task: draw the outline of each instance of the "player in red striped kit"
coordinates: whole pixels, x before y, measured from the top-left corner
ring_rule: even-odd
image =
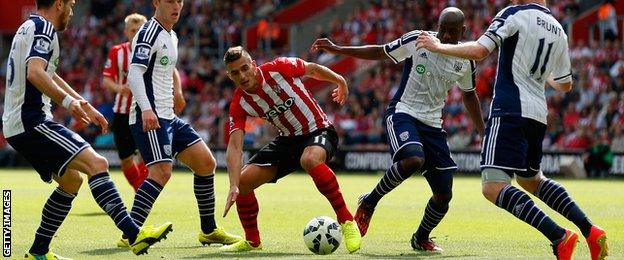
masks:
[[[221,248],[222,251],[249,251],[262,249],[257,222],[259,207],[254,193],[254,189],[268,182],[274,182],[296,170],[305,170],[312,178],[317,188],[329,201],[336,213],[338,221],[341,225],[347,249],[351,254],[360,248],[361,236],[345,203],[334,173],[325,163],[332,158],[338,143],[338,138],[333,126],[310,92],[303,84],[301,78],[306,76],[338,85],[332,94],[334,101],[343,105],[348,95],[348,88],[344,78],[324,66],[299,59],[281,57],[257,67],[247,51],[239,46],[228,49],[224,57],[224,61],[228,76],[237,86],[230,107],[230,138],[227,150],[227,164],[231,185],[224,216],[235,201],[240,221],[245,231],[246,239]],[[245,121],[247,117],[261,117],[279,130],[280,135],[255,154],[243,168],[242,153]]]

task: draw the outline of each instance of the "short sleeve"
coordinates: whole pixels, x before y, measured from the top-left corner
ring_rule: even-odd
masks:
[[[286,76],[291,77],[300,77],[305,75],[305,61],[299,58],[287,57],[279,57],[267,64],[266,65],[268,70],[278,71]]]
[[[158,36],[162,30],[162,28],[154,24],[154,22],[148,21],[141,29],[136,35],[133,40],[132,49],[132,58],[131,65],[140,65],[146,67],[149,65],[152,55],[158,51],[156,41],[157,43]]]
[[[489,27],[485,33],[476,41],[484,46],[491,52],[496,48],[500,46],[505,39],[515,34],[518,30],[518,26],[516,17],[514,14],[518,11],[513,7],[509,7],[502,10],[492,21]]]
[[[110,49],[104,68],[103,72],[103,76],[108,77],[112,79],[116,79],[119,77],[118,72],[118,66],[117,53],[119,50],[114,47]]]
[[[239,129],[244,131],[246,122],[247,114],[241,106],[240,103],[241,98],[240,94],[235,95],[230,104],[229,111],[229,135],[236,130]]]
[[[458,80],[458,86],[461,90],[465,92],[474,91],[476,86],[475,82],[476,72],[476,65],[474,61],[471,60],[469,61],[470,65],[470,69],[465,71],[464,75]]]
[[[561,49],[563,50],[561,54],[556,56],[557,60],[557,65],[552,73],[553,80],[558,83],[567,83],[572,81],[571,61],[570,61],[568,45],[567,41],[564,41],[565,47]]]
[[[391,58],[394,63],[398,63],[413,55],[416,52],[415,41],[418,37],[422,31],[417,30],[406,33],[399,38],[384,45],[383,48],[386,55]]]
[[[46,21],[40,20],[35,20],[35,29],[33,33],[32,41],[28,56],[27,56],[26,60],[33,58],[39,58],[49,62],[53,52],[53,39],[56,34],[54,28],[52,24]]]

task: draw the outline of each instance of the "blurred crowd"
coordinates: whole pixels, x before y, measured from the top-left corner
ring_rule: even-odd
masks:
[[[197,0],[185,2],[181,19],[175,28],[180,40],[178,65],[188,106],[180,116],[191,123],[211,147],[223,147],[227,124],[227,111],[234,87],[222,70],[220,54],[228,47],[241,44],[245,28],[296,1],[292,0],[258,0],[224,1]],[[588,149],[596,144],[606,143],[615,151],[624,152],[624,58],[624,47],[620,41],[614,40],[599,48],[596,42],[575,42],[571,44],[571,55],[576,86],[571,93],[560,93],[548,88],[547,95],[550,110],[548,132],[544,142],[544,148],[557,150]],[[443,1],[374,0],[360,4],[349,15],[335,18],[319,32],[319,36],[330,37],[335,43],[352,45],[379,44],[389,42],[414,29],[435,30],[438,16],[442,9],[451,4],[465,11],[467,28],[465,40],[474,40],[482,34],[491,20],[508,2],[503,0]],[[123,17],[132,12],[138,12],[150,17],[152,13],[151,0],[93,0],[90,10],[80,17],[75,16],[73,25],[59,38],[62,51],[59,74],[103,112],[108,118],[112,118],[112,104],[114,96],[103,88],[101,74],[108,50],[112,45],[126,41],[123,35]],[[402,64],[396,65],[388,60],[377,64],[349,79],[351,94],[345,107],[332,103],[327,90],[319,92],[318,100],[335,124],[343,145],[355,148],[372,148],[387,149],[383,118],[388,102],[398,87],[402,71]],[[460,89],[454,88],[449,94],[443,117],[444,127],[449,135],[449,143],[452,149],[477,149],[480,145],[480,140],[463,108]],[[489,109],[496,72],[496,54],[477,64],[477,90],[485,117]],[[253,119],[247,126],[246,145],[260,146],[275,135],[275,130],[259,121]],[[577,14],[578,7],[575,0],[564,0],[552,3],[549,7],[557,18],[564,24]],[[94,145],[107,146],[113,145],[111,135],[100,135],[96,128],[90,127],[79,132]],[[258,64],[287,53],[284,49],[262,49],[251,52]],[[299,56],[310,61],[332,61],[338,57],[323,57],[322,53],[307,53]],[[62,108],[54,111],[55,121],[72,125],[71,117]],[[4,93],[5,61],[1,71],[0,92]],[[0,149],[4,142],[0,138]]]

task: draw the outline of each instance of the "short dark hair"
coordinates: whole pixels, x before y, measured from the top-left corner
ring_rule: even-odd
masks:
[[[224,56],[223,61],[225,64],[235,61],[239,59],[244,55],[250,56],[249,55],[249,53],[241,46],[236,46],[234,47],[230,47],[226,52]]]
[[[54,4],[55,0],[36,0],[36,3],[37,9],[46,9],[50,7]],[[61,0],[65,3],[67,3],[68,0]]]

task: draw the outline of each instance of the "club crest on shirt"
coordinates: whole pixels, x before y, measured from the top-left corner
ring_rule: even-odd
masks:
[[[419,57],[426,59],[428,58],[426,52],[423,51],[423,52],[419,54]]]
[[[463,66],[461,62],[457,61],[456,60],[453,67],[455,71],[456,72],[460,72],[462,70]]]
[[[163,148],[166,155],[169,156],[171,155],[172,149],[171,145],[164,145]]]
[[[409,139],[409,132],[405,131],[406,132],[402,132],[399,136],[401,141],[404,142]]]

